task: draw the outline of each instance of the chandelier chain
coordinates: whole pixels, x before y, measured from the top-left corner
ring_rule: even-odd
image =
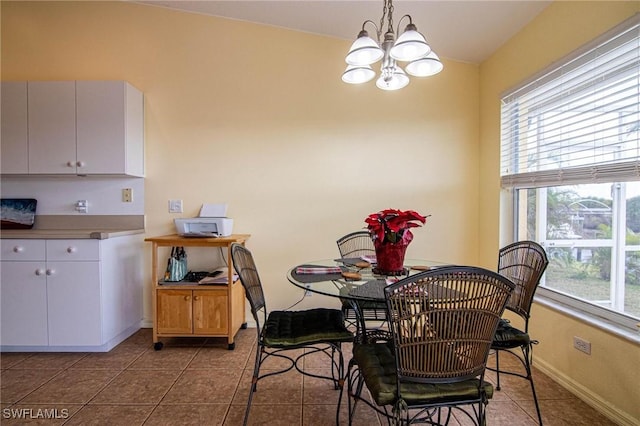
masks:
[[[379,27],[376,28],[377,32],[377,39],[379,43],[381,39],[381,35],[383,31],[384,21],[387,14],[387,0],[383,1],[383,13],[381,17]]]
[[[394,33],[393,26],[393,14],[394,8],[392,0],[388,0],[388,31],[392,33]]]

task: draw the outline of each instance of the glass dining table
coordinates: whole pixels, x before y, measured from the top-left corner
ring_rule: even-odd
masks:
[[[355,312],[358,319],[358,336],[366,336],[367,329],[364,317],[360,308],[364,302],[385,302],[384,288],[390,284],[407,277],[427,270],[450,265],[442,262],[414,259],[405,259],[403,274],[390,276],[379,273],[372,264],[360,258],[336,258],[308,262],[292,267],[287,274],[288,280],[295,286],[308,291],[326,296],[339,298],[343,302],[348,302]]]

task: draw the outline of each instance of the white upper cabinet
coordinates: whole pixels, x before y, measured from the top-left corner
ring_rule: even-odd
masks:
[[[120,81],[76,81],[77,134],[77,174],[120,174],[144,176],[143,125],[143,100],[142,93],[126,82]]]
[[[2,82],[0,95],[1,101],[1,135],[0,139],[1,163],[1,173],[20,174],[28,173],[28,146],[27,139],[28,135],[27,118],[27,82]]]
[[[28,139],[29,169],[29,174],[76,174],[76,115],[75,82],[71,81],[62,82],[28,82],[28,123],[29,135]]]
[[[143,94],[125,81],[39,81],[3,83],[2,104],[2,174],[85,175],[124,175],[144,177]],[[11,112],[5,121],[5,111]]]

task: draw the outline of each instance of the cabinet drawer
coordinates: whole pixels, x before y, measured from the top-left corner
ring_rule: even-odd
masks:
[[[96,240],[47,240],[46,251],[47,261],[95,261],[99,260],[99,242]]]
[[[4,261],[45,261],[45,240],[19,239],[3,239],[1,242],[1,254],[0,259]]]

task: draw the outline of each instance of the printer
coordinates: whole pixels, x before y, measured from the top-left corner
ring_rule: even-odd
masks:
[[[226,204],[203,204],[199,217],[191,218],[179,218],[174,220],[176,231],[179,235],[186,237],[224,237],[232,234],[233,223],[233,219],[226,217]]]

